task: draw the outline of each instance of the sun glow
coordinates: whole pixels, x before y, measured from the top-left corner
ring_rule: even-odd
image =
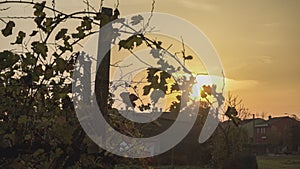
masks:
[[[212,76],[208,75],[198,75],[197,77],[196,75],[196,80],[195,84],[192,88],[192,91],[190,97],[193,99],[197,100],[201,100],[201,90],[203,90],[202,86],[209,86],[216,85],[217,87],[217,92],[221,92],[221,91],[224,87],[225,77]]]

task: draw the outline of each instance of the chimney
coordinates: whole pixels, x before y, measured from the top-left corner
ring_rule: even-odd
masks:
[[[271,120],[272,118],[271,114],[270,116],[269,114],[268,119]]]

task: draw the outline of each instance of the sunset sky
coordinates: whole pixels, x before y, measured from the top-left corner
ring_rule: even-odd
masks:
[[[195,25],[206,34],[215,47],[223,64],[226,76],[229,80],[229,90],[243,99],[245,105],[255,114],[264,112],[268,115],[279,116],[285,113],[296,114],[300,117],[300,88],[299,84],[300,80],[300,10],[300,0],[230,0],[226,1],[222,0],[156,0],[155,7],[155,12],[169,13],[185,19]],[[142,12],[150,12],[152,0],[120,0],[119,10],[121,11],[121,16]],[[69,12],[77,9],[81,9],[85,5],[79,0],[56,0],[56,8],[65,12]],[[14,16],[18,15],[14,9],[9,11],[1,12],[0,16]],[[33,8],[24,5],[18,10],[22,16],[25,12]],[[113,8],[116,1],[110,0],[105,0],[104,5]],[[91,4],[99,5],[99,0],[90,0]],[[1,40],[0,45],[2,50],[7,43]],[[0,25],[1,29],[5,26],[2,22]]]
[[[217,0],[156,0],[155,11],[173,14],[183,18],[194,24],[207,35],[214,45],[219,54],[225,70],[226,77],[235,81],[235,87],[229,88],[232,93],[240,96],[243,100],[245,104],[252,112],[261,114],[263,112],[276,116],[283,115],[286,113],[296,114],[300,116],[300,42],[300,1],[296,0],[231,0],[227,1]],[[151,9],[151,0],[127,0],[125,1],[120,1],[120,9],[123,15],[148,11]],[[106,2],[108,6],[114,4]]]

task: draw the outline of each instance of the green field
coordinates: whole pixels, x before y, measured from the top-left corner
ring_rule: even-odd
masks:
[[[148,168],[151,169],[212,169],[210,168],[205,167],[189,166],[173,166],[175,167],[169,166],[157,166],[153,167],[154,166]],[[119,167],[115,167],[115,169],[142,169],[142,167],[140,166],[117,166]]]
[[[288,156],[259,156],[257,157],[258,165],[259,169],[300,169],[300,155],[296,156],[297,155],[290,155]]]
[[[283,155],[279,156],[257,156],[258,168],[261,169],[300,169],[300,155]],[[207,168],[200,167],[180,166],[175,166],[174,169],[209,169]],[[139,169],[142,167],[135,166],[137,167],[130,166],[132,167],[126,167],[122,166],[124,167],[116,167],[116,169]],[[154,169],[172,169],[172,167],[170,166],[162,166],[158,167],[151,167]]]

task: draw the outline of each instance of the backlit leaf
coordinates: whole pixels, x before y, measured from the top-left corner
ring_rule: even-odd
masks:
[[[39,32],[34,30],[29,36],[33,37],[34,36]]]
[[[36,41],[31,44],[32,46],[33,51],[38,54],[42,54],[40,55],[45,59],[47,55],[48,49],[48,47],[43,43],[41,43]]]
[[[34,72],[38,73],[36,74],[40,76],[44,73],[43,72],[42,65],[40,65],[34,68]]]
[[[5,28],[1,30],[2,34],[6,37],[10,35],[12,35],[12,30],[14,26],[15,28],[15,23],[13,21],[9,21],[6,25],[6,27]]]
[[[207,95],[202,89],[201,91],[201,98],[206,98],[207,96]]]
[[[43,77],[47,80],[49,80],[53,75],[53,69],[51,68],[47,68],[45,72],[45,77]]]
[[[42,24],[45,26],[45,30],[44,31],[48,33],[49,32],[52,30],[53,19],[51,18],[46,18],[46,21]]]
[[[55,40],[58,40],[64,37],[68,30],[69,29],[61,29],[57,34],[55,37]]]
[[[144,92],[143,90],[143,95],[148,95],[150,92],[152,87],[149,85],[145,86],[143,88]]]
[[[37,61],[37,57],[36,59],[32,54],[28,53],[25,54],[26,57],[23,58],[23,62],[28,65],[35,65]]]
[[[141,15],[136,15],[138,16],[133,16],[131,19],[130,25],[131,23],[133,26],[138,24],[142,22],[141,21],[145,20],[144,19]]]
[[[58,72],[63,73],[65,69],[65,61],[61,58],[56,58],[55,60],[57,71],[60,71]]]
[[[35,8],[34,14],[35,16],[39,16],[43,15],[43,10],[45,6],[46,2],[47,1],[44,1],[40,3],[35,3],[34,7],[32,8]]]
[[[27,34],[22,31],[19,31],[16,41],[13,43],[10,44],[22,44],[24,38],[25,38],[26,35]]]
[[[212,93],[212,88],[208,85],[209,86],[203,85],[202,87],[204,92],[209,95],[213,94]]]
[[[85,31],[86,30],[91,30],[92,28],[92,20],[88,17],[84,17],[82,22],[81,23],[81,24]]]
[[[20,57],[16,54],[15,54],[10,51],[4,50],[6,51],[0,52],[0,70],[5,69],[11,67],[16,63],[19,61]]]
[[[179,90],[179,86],[176,82],[176,84],[173,84],[171,87],[171,92],[175,91],[179,91],[180,89]]]
[[[119,43],[119,50],[123,49],[122,48],[126,49],[131,50],[136,46],[136,47],[140,46],[143,42],[143,39],[142,38],[137,36],[138,35],[134,35],[125,40],[121,40]]]
[[[190,55],[184,58],[186,60],[192,60],[193,58],[194,57]]]

